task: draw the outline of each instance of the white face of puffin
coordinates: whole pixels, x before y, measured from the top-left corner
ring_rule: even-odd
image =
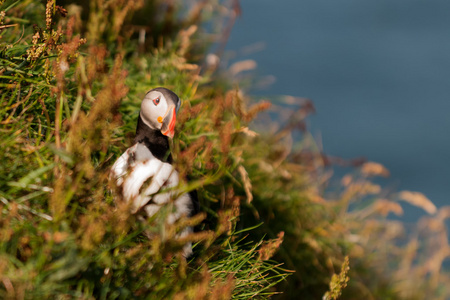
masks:
[[[173,95],[166,93],[161,92],[157,90],[153,90],[147,93],[141,105],[141,109],[140,114],[143,122],[152,129],[156,129],[161,131],[161,133],[173,139],[175,125],[176,121],[176,113],[178,110],[180,103],[178,97],[174,94]],[[175,95],[176,99],[172,99],[174,96]]]

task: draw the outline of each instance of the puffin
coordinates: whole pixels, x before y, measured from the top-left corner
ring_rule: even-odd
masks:
[[[183,216],[191,217],[197,213],[199,209],[196,191],[181,194],[175,190],[180,181],[179,174],[173,167],[169,144],[169,139],[173,138],[175,130],[176,118],[181,102],[179,97],[172,91],[166,88],[158,87],[147,92],[141,104],[133,146],[129,148],[116,160],[111,169],[111,174],[124,200],[131,204],[132,214],[139,214],[148,217],[155,215],[164,205],[173,205],[173,212],[168,215],[167,223],[172,224]],[[192,255],[192,246],[190,242],[183,246],[183,255],[187,258]],[[192,227],[185,227],[177,237],[181,238],[194,231]]]

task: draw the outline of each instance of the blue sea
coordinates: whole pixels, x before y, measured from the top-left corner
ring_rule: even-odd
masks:
[[[311,98],[318,112],[307,121],[314,136],[320,134],[325,154],[346,158],[365,157],[369,160],[381,163],[390,170],[391,176],[384,184],[397,190],[409,190],[422,192],[439,207],[450,204],[450,0],[286,0],[282,1],[264,0],[241,0],[242,14],[235,24],[226,51],[237,53],[235,60],[252,59],[258,63],[257,76],[273,75],[276,79],[274,83],[263,89],[253,88],[249,94],[264,96],[289,95]],[[407,219],[420,216],[420,210],[406,205]],[[258,52],[247,53],[239,51],[245,47],[262,44],[263,48]]]

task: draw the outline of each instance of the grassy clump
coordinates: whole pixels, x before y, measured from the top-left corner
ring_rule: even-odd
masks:
[[[405,192],[386,195],[373,181],[373,176],[384,176],[387,171],[376,163],[363,163],[336,188],[329,188],[328,158],[321,154],[307,133],[299,145],[292,146],[291,136],[312,109],[310,102],[302,102],[284,126],[274,125],[269,133],[258,135],[247,127],[258,114],[267,126],[270,117],[263,112],[271,106],[265,101],[251,105],[239,89],[228,90],[211,69],[199,67],[213,36],[202,31],[202,27],[218,28],[235,17],[237,8],[213,1],[203,1],[185,8],[183,2],[102,0],[90,1],[81,8],[66,1],[63,7],[51,0],[45,2],[23,1],[1,1],[0,46],[1,129],[0,158],[0,295],[4,298],[52,298],[56,297],[105,298],[196,299],[264,298],[283,292],[279,297],[316,299],[328,292],[325,297],[388,299],[419,299],[432,294],[436,299],[448,297],[448,274],[441,268],[449,252],[445,223],[448,208],[436,209],[423,195]],[[169,225],[164,222],[167,208],[145,223],[130,214],[127,203],[115,200],[113,186],[108,182],[109,168],[115,160],[131,143],[141,99],[148,89],[163,85],[175,91],[183,101],[172,147],[177,170],[190,181],[180,185],[183,191],[198,190],[203,212],[195,218]],[[410,236],[406,235],[402,223],[384,218],[392,212],[400,215],[402,199],[431,213]],[[196,243],[194,257],[187,262],[180,254],[186,240]],[[174,237],[185,225],[195,225],[201,230],[180,241]],[[293,107],[275,107],[284,113]],[[152,240],[143,233],[151,231]]]
[[[197,75],[198,66],[188,63],[185,56],[192,30],[179,32],[163,46],[135,57],[136,41],[132,40],[113,50],[109,50],[120,32],[126,15],[121,12],[139,8],[143,2],[94,2],[91,7],[85,33],[92,40],[87,43],[76,30],[82,26],[77,8],[73,6],[67,11],[50,0],[44,5],[28,1],[2,3],[6,16],[4,22],[22,21],[26,25],[39,13],[41,17],[36,26],[3,27],[2,36],[2,53],[1,81],[2,89],[2,141],[1,208],[1,278],[3,285],[0,289],[2,297],[25,298],[46,298],[60,296],[107,298],[149,297],[157,299],[176,298],[180,299],[265,297],[275,292],[273,286],[288,275],[276,263],[261,259],[258,254],[261,243],[240,245],[236,239],[244,233],[236,233],[235,226],[239,211],[231,180],[219,180],[228,173],[230,177],[238,165],[233,156],[238,144],[232,144],[239,116],[233,113],[232,104],[212,105],[216,99],[208,99],[210,116],[206,117],[201,96],[194,101],[197,87],[204,79]],[[203,194],[204,202],[219,203],[216,211],[210,213],[208,224],[199,232],[184,238],[199,243],[194,258],[188,264],[180,253],[184,242],[174,238],[177,232],[186,225],[198,225],[205,217],[205,213],[191,220],[183,220],[171,226],[165,223],[165,210],[146,223],[138,222],[129,212],[128,205],[115,198],[108,180],[109,167],[114,160],[130,143],[130,135],[134,129],[140,100],[148,89],[159,85],[170,87],[186,100],[180,113],[181,133],[173,145],[181,173],[193,177],[191,184],[182,188],[188,190],[209,185]],[[103,16],[111,16],[115,22],[103,27],[98,24]],[[222,188],[229,192],[226,198],[220,197]],[[147,238],[143,231],[152,232],[152,239]],[[14,37],[20,39],[15,43],[9,42]]]

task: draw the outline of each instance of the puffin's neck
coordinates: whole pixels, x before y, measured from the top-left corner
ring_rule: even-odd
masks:
[[[134,140],[135,143],[141,143],[145,145],[157,159],[165,162],[172,163],[172,158],[170,152],[168,137],[164,135],[158,130],[152,129],[142,121],[141,116],[139,115],[136,132],[136,136]]]

